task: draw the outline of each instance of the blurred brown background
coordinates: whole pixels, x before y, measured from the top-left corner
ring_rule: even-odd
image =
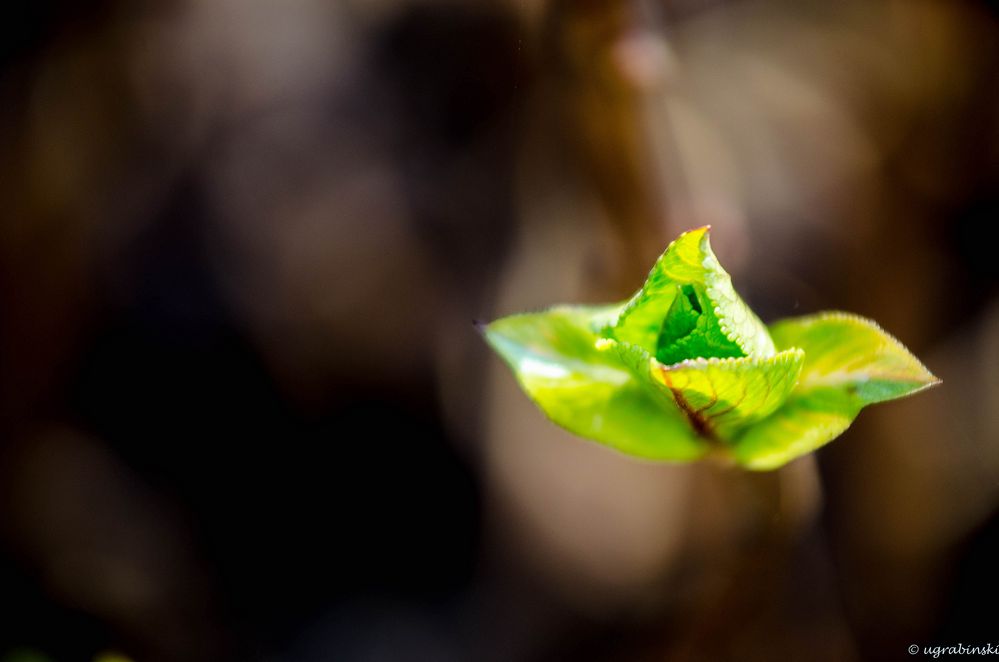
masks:
[[[139,2],[44,0],[19,7],[0,28],[0,660],[91,660],[101,651],[118,650],[137,661],[891,660],[908,658],[908,645],[999,643],[999,571],[999,259],[989,237],[999,211],[999,50],[996,4],[975,1],[509,0],[505,3],[398,0],[143,0]],[[917,398],[873,408],[833,445],[772,474],[638,463],[572,437],[544,421],[474,332],[472,321],[565,301],[606,302],[630,295],[669,238],[705,222],[737,288],[765,320],[836,307],[874,317],[924,359],[945,385]]]

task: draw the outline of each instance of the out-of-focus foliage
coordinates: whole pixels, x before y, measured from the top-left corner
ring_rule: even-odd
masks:
[[[93,662],[133,662],[130,658],[116,652],[108,651],[110,652],[103,652],[94,658]]]
[[[91,660],[102,650],[121,650],[141,662],[364,662],[411,659],[457,662],[704,660],[852,662],[898,658],[914,642],[989,639],[995,614],[961,596],[999,592],[999,318],[999,262],[986,238],[999,213],[999,10],[987,0],[521,0],[494,2],[439,0],[36,0],[0,23],[0,199],[0,588],[0,654],[27,645],[55,660]],[[670,238],[711,223],[713,248],[754,312],[767,321],[826,309],[853,310],[896,332],[947,386],[864,412],[842,440],[773,472],[730,471],[711,462],[639,462],[549,424],[469,323],[564,302],[617,302],[633,293]],[[678,298],[661,363],[682,354],[696,309]]]
[[[51,662],[50,658],[39,651],[28,648],[17,648],[7,652],[0,658],[0,662]]]
[[[602,307],[557,307],[550,311],[502,318],[485,327],[485,338],[510,366],[524,390],[553,421],[571,431],[638,457],[687,462],[714,451],[750,469],[774,469],[832,440],[845,431],[863,406],[908,395],[939,382],[906,348],[871,321],[844,313],[827,313],[781,321],[769,331],[736,293],[710,247],[707,227],[681,234],[659,258],[641,289],[625,305]]]

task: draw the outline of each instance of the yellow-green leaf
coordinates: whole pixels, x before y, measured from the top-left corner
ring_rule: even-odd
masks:
[[[812,451],[833,440],[845,431],[864,406],[910,395],[940,382],[896,339],[871,320],[847,313],[827,312],[814,315],[780,321],[771,327],[771,333],[778,348],[797,347],[804,351],[805,359],[798,385],[792,397],[775,413],[749,429],[734,442],[737,461],[750,469],[771,469]]]
[[[785,402],[795,385],[803,364],[804,354],[800,349],[790,349],[768,358],[747,357],[720,359],[693,359],[669,366],[654,361],[650,367],[650,374],[655,384],[667,394],[688,418],[694,428],[703,435],[721,442],[746,426],[769,415]]]
[[[940,382],[908,349],[874,322],[859,316],[840,312],[826,312],[818,314],[780,321],[771,326],[770,331],[776,345],[781,349],[795,347],[803,349],[806,355],[799,388],[803,391],[826,387],[843,388],[865,405],[908,395]]]
[[[627,454],[655,460],[689,461],[702,456],[708,447],[689,427],[680,412],[658,405],[615,353],[596,349],[597,338],[592,329],[611,308],[562,306],[545,312],[510,316],[491,323],[484,330],[486,339],[510,367],[521,387],[552,421],[574,433],[605,444]]]
[[[551,420],[570,431],[635,456],[666,461],[690,461],[708,454],[729,456],[748,469],[773,469],[816,449],[844,432],[864,406],[909,395],[939,382],[901,343],[869,320],[845,313],[825,313],[781,321],[767,329],[736,293],[710,248],[707,227],[681,234],[659,258],[641,289],[627,303],[596,307],[560,306],[544,312],[505,317],[484,328],[486,339],[510,367],[523,390]]]
[[[825,388],[811,390],[805,393],[793,395],[778,411],[748,429],[734,444],[734,454],[738,463],[749,469],[758,470],[768,470],[777,468],[792,460],[815,450],[836,438],[846,430],[855,418],[860,408],[854,399],[842,390]]]
[[[761,359],[775,354],[775,347],[764,325],[735,292],[729,275],[721,266],[710,247],[708,226],[683,234],[670,244],[654,266],[642,288],[632,298],[621,313],[609,334],[617,340],[642,347],[666,364],[694,358],[751,356]],[[682,307],[673,307],[678,301]]]

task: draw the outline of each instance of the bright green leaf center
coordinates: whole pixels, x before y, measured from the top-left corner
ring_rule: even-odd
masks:
[[[871,321],[844,313],[827,313],[779,322],[768,329],[737,294],[710,248],[707,227],[681,234],[658,259],[642,288],[625,303],[601,307],[559,306],[544,312],[502,318],[485,327],[486,339],[507,362],[523,389],[556,424],[627,454],[657,460],[686,462],[714,451],[750,469],[771,470],[828,442],[846,430],[863,406],[912,394],[939,382],[903,345]]]
[[[702,304],[705,295],[698,293],[696,286],[689,284],[681,285],[663,322],[656,345],[656,359],[663,364],[668,365],[695,358],[736,358],[746,356],[745,352],[722,332],[719,321],[711,306]]]

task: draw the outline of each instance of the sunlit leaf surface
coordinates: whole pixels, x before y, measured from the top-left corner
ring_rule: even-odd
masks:
[[[689,359],[671,366],[655,365],[651,372],[654,382],[670,393],[676,404],[702,433],[724,436],[772,413],[785,402],[795,385],[804,359],[804,353],[799,349],[791,349],[768,358],[745,357],[733,359]]]
[[[689,428],[680,411],[662,408],[613,352],[599,351],[591,325],[607,309],[566,306],[535,314],[514,315],[494,322],[484,329],[486,339],[510,367],[522,388],[552,421],[574,433],[603,443],[622,452],[650,459],[682,461],[695,459],[707,451],[707,445]]]
[[[644,347],[665,364],[693,358],[753,356],[766,357],[775,354],[775,347],[763,324],[735,292],[728,274],[724,271],[711,250],[707,228],[701,228],[683,234],[672,243],[657,261],[641,290],[632,297],[613,327],[611,335],[618,340]]]
[[[579,435],[641,458],[687,462],[708,455],[728,457],[748,469],[774,469],[825,444],[845,431],[864,406],[912,394],[939,382],[902,344],[871,321],[845,313],[825,313],[778,322],[768,329],[738,296],[710,248],[707,227],[681,234],[657,261],[642,288],[628,302],[600,307],[559,306],[543,312],[505,317],[484,327],[485,338],[507,363],[524,391],[553,422]]]
[[[773,325],[770,330],[775,343],[782,348],[798,347],[805,351],[806,358],[801,377],[800,390],[830,387],[846,389],[861,403],[865,405],[905,396],[933,385],[939,381],[897,340],[885,332],[873,321],[849,313],[828,312],[815,315],[781,321]]]

